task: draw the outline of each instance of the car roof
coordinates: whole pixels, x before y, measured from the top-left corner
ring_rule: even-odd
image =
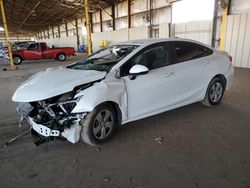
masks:
[[[179,38],[175,37],[171,37],[169,38],[153,38],[145,39],[133,40],[124,42],[120,42],[119,44],[134,45],[147,46],[151,44],[159,43],[159,42],[176,41],[182,41],[195,43],[205,46],[209,48],[210,48],[212,47],[198,41],[193,40],[189,39]]]

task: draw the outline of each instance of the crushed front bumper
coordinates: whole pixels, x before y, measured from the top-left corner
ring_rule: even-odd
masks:
[[[37,134],[46,138],[51,137],[62,137],[66,138],[69,142],[74,143],[78,142],[80,138],[81,127],[80,122],[85,116],[86,115],[85,113],[79,114],[72,114],[66,118],[62,119],[62,123],[68,120],[70,120],[71,124],[70,126],[67,126],[62,129],[64,130],[59,130],[53,129],[45,125],[37,123],[36,119],[33,118],[29,116],[29,115],[33,108],[27,103],[23,103],[25,104],[20,104],[17,108],[18,113],[20,116],[22,121],[23,119],[27,120],[33,131],[35,131]],[[75,118],[71,122],[71,117],[72,119]]]
[[[58,130],[54,130],[47,127],[43,125],[39,124],[36,123],[33,119],[34,118],[28,117],[29,123],[36,132],[41,135],[45,137],[53,136],[55,137],[60,136],[60,131]]]
[[[33,118],[29,117],[28,118],[28,123],[31,125],[32,129],[40,135],[44,137],[59,137],[61,136],[65,138],[70,142],[74,144],[75,143],[79,141],[80,139],[81,125],[78,123],[80,122],[74,122],[74,124],[69,127],[71,128],[64,128],[64,129],[61,133],[59,130],[55,130],[48,127],[44,125],[36,123]]]

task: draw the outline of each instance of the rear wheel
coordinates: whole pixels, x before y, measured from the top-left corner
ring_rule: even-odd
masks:
[[[85,117],[82,121],[82,128],[83,126],[82,137],[83,141],[88,144],[93,145],[99,144],[108,141],[113,135],[115,131],[116,125],[117,127],[116,114],[114,108],[109,104],[104,104],[97,107]]]
[[[207,105],[208,106],[213,106],[218,105],[221,101],[223,97],[225,88],[223,81],[219,78],[215,77],[210,83],[207,90],[206,96],[203,102],[203,104]]]
[[[63,53],[61,53],[57,55],[57,60],[61,61],[65,61],[66,59],[66,55]]]
[[[13,56],[13,61],[15,65],[20,65],[22,62],[22,58],[19,56]]]

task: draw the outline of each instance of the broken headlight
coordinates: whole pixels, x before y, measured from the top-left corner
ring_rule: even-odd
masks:
[[[78,96],[80,97],[75,98],[72,100],[73,99],[66,101],[61,101],[56,104],[62,109],[64,113],[68,114],[71,113],[71,112],[75,107],[82,96]]]
[[[68,101],[66,102],[59,102],[58,105],[64,112],[68,114],[69,113],[73,110],[77,103],[77,101]]]

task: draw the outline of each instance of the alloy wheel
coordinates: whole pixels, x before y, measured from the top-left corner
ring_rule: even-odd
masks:
[[[107,109],[103,109],[105,110],[100,111],[96,116],[93,122],[93,134],[96,139],[101,140],[102,140],[109,136],[109,135],[114,127],[114,118],[112,112]]]
[[[214,82],[213,85],[212,85],[210,90],[209,93],[210,100],[214,103],[217,103],[222,98],[223,92],[223,87],[221,83],[219,82]]]

